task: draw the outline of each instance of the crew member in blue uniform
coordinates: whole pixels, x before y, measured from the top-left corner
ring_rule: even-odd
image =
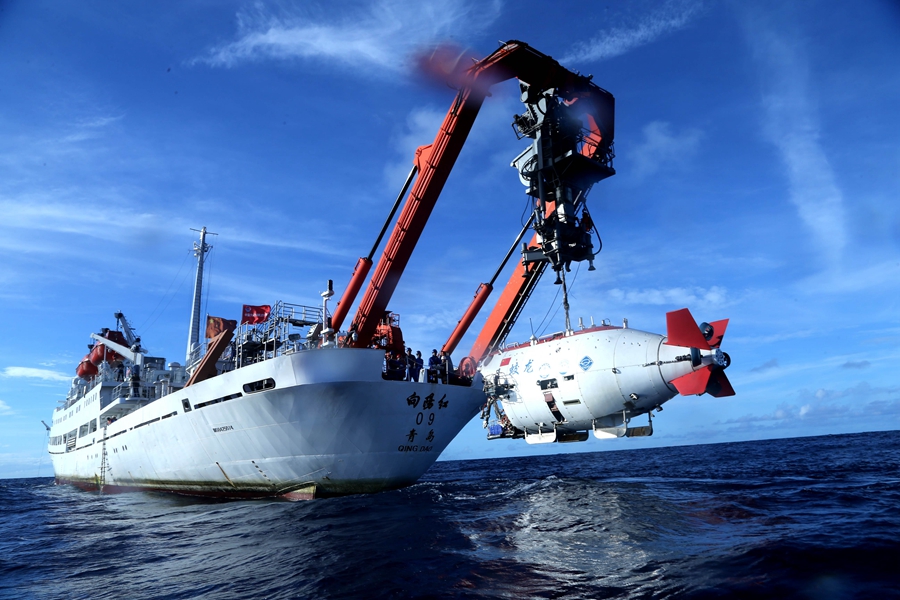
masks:
[[[431,357],[429,358],[428,367],[428,381],[431,383],[435,383],[437,379],[441,366],[441,360],[436,349],[433,349]]]

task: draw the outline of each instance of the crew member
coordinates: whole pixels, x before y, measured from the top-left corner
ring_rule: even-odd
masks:
[[[406,381],[415,381],[417,377],[417,373],[415,363],[415,358],[411,347],[408,347],[405,357],[406,365]]]
[[[421,351],[416,351],[415,364],[415,381],[419,381],[421,373],[424,367],[424,363]]]
[[[400,360],[395,352],[391,351],[386,352],[387,366],[387,379],[390,380],[401,381],[404,379],[405,371]]]
[[[449,383],[450,376],[454,369],[452,360],[448,352],[442,350],[441,356],[441,360],[443,377],[444,383]]]
[[[133,365],[130,369],[130,376],[132,392],[131,397],[140,397],[140,367],[137,365]]]
[[[441,367],[441,360],[436,349],[433,349],[431,357],[429,358],[428,369],[428,381],[431,383],[435,383],[437,380],[438,373]]]

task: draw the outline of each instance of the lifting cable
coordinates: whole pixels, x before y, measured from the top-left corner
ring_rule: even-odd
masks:
[[[145,325],[149,329],[155,322],[162,313],[151,321],[150,318],[154,315],[168,295],[173,285],[178,278],[188,258],[194,250],[190,249],[186,251],[185,256],[178,270],[173,278],[170,282],[165,293],[160,298],[156,306],[142,324],[134,329],[143,329]],[[163,309],[163,313],[165,311],[171,301],[171,297],[169,301]]]

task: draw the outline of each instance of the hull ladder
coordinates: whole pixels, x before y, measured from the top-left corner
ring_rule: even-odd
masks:
[[[109,468],[108,465],[108,457],[106,445],[107,441],[107,429],[104,425],[103,434],[103,439],[101,453],[101,464],[99,486],[99,492],[103,493],[103,489],[106,483],[106,475]]]

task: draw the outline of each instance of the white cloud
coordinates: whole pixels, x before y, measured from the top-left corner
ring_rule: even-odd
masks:
[[[110,125],[121,120],[123,116],[97,116],[80,119],[75,125],[75,129],[57,140],[55,140],[52,146],[47,150],[65,152],[64,144],[76,143],[100,137],[104,135],[104,129]]]
[[[816,115],[816,104],[810,88],[809,62],[795,32],[783,33],[776,31],[758,16],[751,15],[745,25],[748,40],[759,65],[763,88],[762,98],[764,131],[770,142],[778,149],[789,184],[790,200],[796,208],[801,220],[810,232],[827,266],[835,266],[841,258],[846,242],[845,219],[843,195],[837,184],[833,170],[820,141],[821,131]]]
[[[440,335],[453,330],[462,316],[462,311],[466,309],[463,307],[457,310],[451,309],[445,309],[430,313],[411,313],[404,316],[404,320],[417,328],[417,332],[420,336],[424,333],[431,333],[437,331],[441,332]]]
[[[122,119],[122,114],[117,116],[93,116],[82,118],[77,124],[82,128],[88,128],[93,129],[105,127]]]
[[[8,416],[14,414],[14,412],[8,404],[2,400],[0,400],[0,416]]]
[[[420,47],[452,37],[467,35],[492,23],[499,15],[499,2],[492,2],[486,7],[473,2],[446,0],[379,0],[369,5],[364,5],[336,18],[330,18],[335,11],[331,9],[327,17],[309,6],[291,11],[281,10],[278,14],[261,2],[237,13],[238,36],[235,40],[213,48],[195,61],[217,66],[231,67],[247,61],[271,59],[315,59],[359,69],[379,69],[397,71],[404,67],[410,54]]]
[[[46,450],[42,450],[38,455],[30,454],[23,452],[0,452],[0,479],[29,478],[40,476],[52,476],[52,466],[46,455]]]
[[[626,53],[638,47],[649,44],[665,34],[682,28],[701,12],[702,3],[694,1],[683,1],[671,0],[655,10],[642,14],[638,22],[631,24],[606,30],[591,40],[577,44],[559,61],[564,64],[579,62],[596,61],[615,57]]]
[[[673,132],[670,124],[654,120],[643,127],[643,139],[630,152],[634,165],[632,173],[636,178],[651,175],[667,165],[678,165],[682,164],[695,153],[700,141],[701,135],[700,131],[695,129],[687,129],[681,132]]]
[[[60,236],[41,236],[41,243],[36,243],[36,232],[66,234],[95,241],[148,247],[156,245],[173,231],[185,232],[196,225],[191,218],[167,213],[159,209],[148,209],[150,193],[147,188],[111,178],[67,178],[61,182],[45,182],[33,164],[54,155],[72,154],[67,163],[88,173],[99,162],[105,162],[117,144],[130,144],[128,137],[120,136],[108,143],[95,143],[102,129],[121,118],[96,115],[58,126],[65,131],[61,137],[55,131],[41,132],[13,147],[0,148],[0,164],[13,172],[25,174],[22,185],[11,185],[8,179],[0,189],[0,213],[3,217],[0,227],[0,250],[59,255],[97,254],[87,246],[89,240],[73,241]],[[345,255],[334,245],[335,238],[323,222],[308,220],[305,235],[301,238],[274,236],[252,227],[233,210],[212,198],[218,219],[227,223],[240,221],[240,226],[215,226],[215,230],[234,243],[295,249],[333,255]],[[129,158],[132,164],[146,163],[155,159],[139,154]],[[154,166],[158,169],[168,168],[168,164]]]
[[[608,293],[610,297],[618,301],[631,304],[671,305],[714,307],[723,305],[726,301],[726,290],[718,285],[706,289],[698,287],[681,287],[662,289],[624,290],[617,288],[611,289]]]
[[[835,373],[839,369],[871,369],[876,372],[886,364],[894,364],[900,356],[898,352],[881,353],[865,355],[837,355],[824,358],[814,358],[806,362],[797,362],[774,360],[749,369],[740,375],[742,386],[762,382],[777,383],[765,393],[776,395],[781,395],[785,389],[789,389],[801,381],[816,381],[821,379],[828,373]],[[738,343],[746,348],[760,345],[768,342],[757,342],[759,338],[739,337],[731,337],[730,344]],[[818,393],[820,398],[825,394],[833,394],[820,389]],[[848,363],[855,366],[846,367]],[[865,362],[867,366],[860,366]]]
[[[878,263],[856,268],[830,268],[802,280],[798,283],[798,287],[812,294],[825,293],[853,293],[863,291],[880,289],[884,291],[895,290],[900,286],[900,263],[895,258]]]
[[[24,367],[6,367],[0,375],[4,377],[25,378],[35,378],[54,381],[71,381],[73,376],[47,369],[43,369]]]
[[[822,423],[830,423],[876,417],[880,417],[884,423],[900,418],[900,387],[873,387],[864,382],[855,386],[841,390],[833,390],[821,388],[814,391],[800,390],[796,403],[781,402],[772,412],[761,414],[750,414],[716,422],[715,425],[729,425],[736,429],[748,429],[795,427],[799,421]]]
[[[808,329],[799,330],[779,331],[775,333],[768,333],[764,335],[745,335],[740,338],[743,343],[754,346],[758,346],[796,339],[807,338],[818,333],[816,330]]]
[[[47,236],[41,244],[27,242],[39,232],[70,235],[115,244],[155,245],[175,232],[187,232],[194,225],[188,218],[145,211],[129,198],[120,195],[118,190],[109,190],[72,187],[67,190],[57,189],[55,194],[39,192],[0,198],[0,213],[5,217],[0,229],[9,231],[5,241],[0,240],[0,250],[36,252],[55,256],[93,254],[84,240],[74,244],[64,237]],[[310,218],[303,237],[272,236],[245,223],[240,226],[212,226],[230,244],[242,244],[307,251],[321,255],[345,257],[351,254],[335,241],[336,236],[328,229]],[[220,208],[220,220],[226,220],[231,216]],[[100,255],[107,260],[120,260],[114,255]],[[109,205],[115,205],[118,209],[113,212],[108,210]],[[20,235],[16,236],[10,230],[20,230]]]
[[[391,144],[398,152],[401,160],[385,165],[385,179],[388,185],[396,187],[398,192],[413,165],[416,148],[432,143],[447,112],[431,108],[415,108],[407,117],[404,129],[392,139]]]

